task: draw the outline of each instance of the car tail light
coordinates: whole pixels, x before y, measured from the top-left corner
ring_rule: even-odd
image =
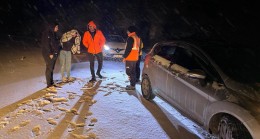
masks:
[[[144,65],[147,69],[148,68],[149,62],[151,58],[151,56],[152,55],[148,54],[145,56]]]

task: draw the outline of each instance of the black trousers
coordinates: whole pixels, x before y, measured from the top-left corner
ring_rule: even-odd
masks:
[[[140,66],[141,56],[139,56],[138,61],[136,63],[136,80],[137,82],[140,78]]]
[[[90,65],[90,70],[92,77],[93,78],[97,78],[95,76],[95,72],[94,68],[95,56],[97,58],[98,64],[98,68],[96,74],[100,74],[103,64],[103,53],[101,52],[97,54],[93,54],[89,53],[88,54]]]
[[[126,73],[128,76],[130,81],[130,85],[133,86],[137,85],[136,84],[136,65],[137,61],[126,61],[125,63]]]
[[[54,54],[52,59],[48,56],[50,55],[43,54],[43,57],[45,61],[46,65],[45,75],[47,84],[47,87],[49,87],[53,85],[54,84],[53,77],[53,73],[56,61],[58,57],[58,54]]]

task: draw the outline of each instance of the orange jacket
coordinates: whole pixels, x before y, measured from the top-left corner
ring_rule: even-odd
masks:
[[[140,38],[137,36],[135,32],[133,32],[128,35],[128,36],[132,38],[133,38],[134,41],[131,52],[130,53],[125,59],[127,61],[137,61],[139,57],[139,49],[140,45],[141,41],[140,43]]]
[[[106,40],[103,34],[100,30],[96,30],[96,35],[95,33],[94,40],[92,37],[89,31],[87,31],[84,33],[83,40],[82,39],[83,44],[88,50],[88,52],[92,54],[96,54],[101,52],[103,51],[103,47],[105,43]]]

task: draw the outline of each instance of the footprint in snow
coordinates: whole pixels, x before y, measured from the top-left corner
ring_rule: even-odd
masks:
[[[111,91],[109,92],[103,95],[106,96],[107,96],[111,94],[112,92]]]
[[[34,137],[37,136],[39,136],[41,133],[41,129],[40,125],[35,126],[32,130],[32,133]]]
[[[74,114],[75,115],[79,115],[78,110],[74,108],[69,111],[69,112]]]
[[[8,132],[14,132],[20,129],[22,128],[20,127],[23,127],[27,125],[32,121],[30,120],[25,120],[23,121],[18,125],[10,129]]]
[[[26,120],[22,121],[19,125],[21,127],[23,127],[27,125],[32,121],[30,120]]]
[[[16,126],[10,129],[8,132],[14,132],[20,129],[21,128],[18,124],[18,126]]]
[[[69,122],[69,124],[70,124],[72,128],[80,127],[84,127],[85,125],[85,123],[81,123]]]
[[[48,118],[47,120],[49,124],[53,125],[57,125],[57,121],[56,121],[52,118]]]
[[[92,118],[90,121],[90,124],[87,126],[94,126],[94,125],[97,121],[97,119],[96,118]]]

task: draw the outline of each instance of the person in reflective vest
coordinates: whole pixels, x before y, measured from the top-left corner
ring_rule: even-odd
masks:
[[[125,89],[128,90],[135,90],[136,80],[136,64],[138,60],[139,56],[140,38],[136,35],[137,30],[135,26],[130,26],[129,28],[128,26],[127,32],[128,36],[126,46],[125,53],[123,55],[123,61],[125,64],[126,73],[128,76],[130,81],[130,85],[127,85]]]

